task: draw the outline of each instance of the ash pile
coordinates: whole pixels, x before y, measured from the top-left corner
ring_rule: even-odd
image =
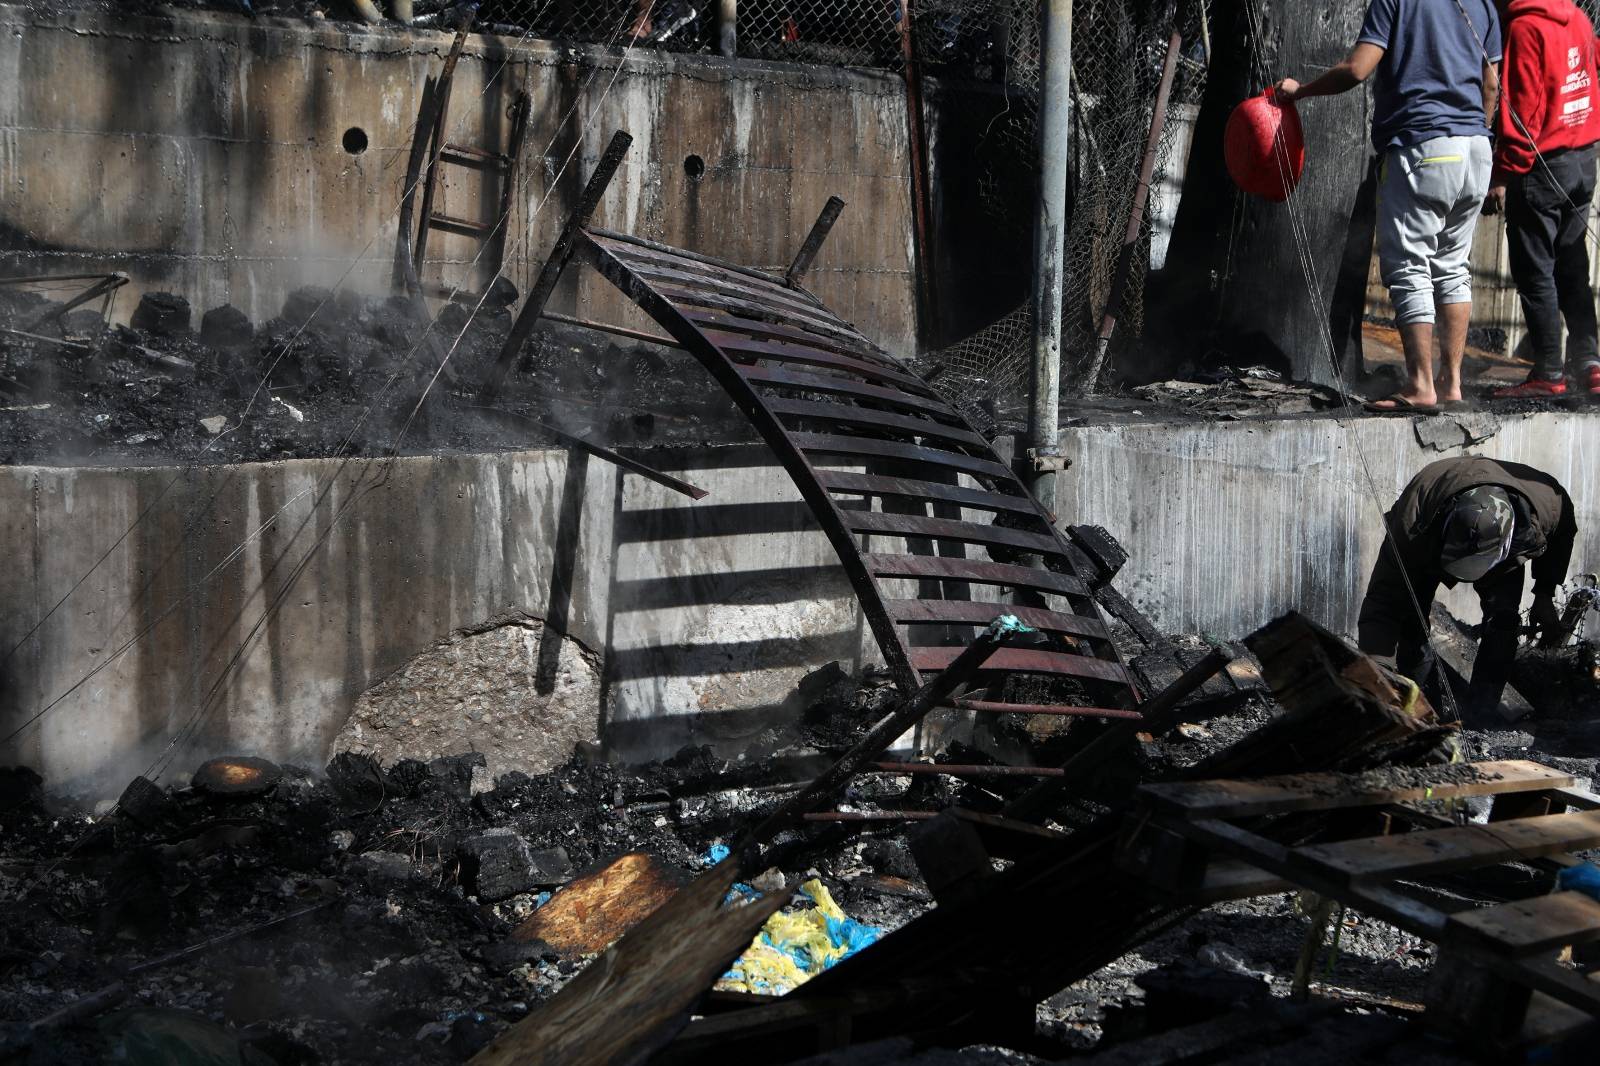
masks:
[[[475,397],[510,329],[517,292],[502,278],[480,304],[476,295],[445,303],[430,323],[408,300],[308,287],[292,292],[276,317],[256,324],[230,304],[200,312],[175,293],[145,292],[126,326],[108,319],[124,277],[0,279],[0,462],[93,465],[249,461],[546,446],[573,432],[606,444],[701,443],[743,438],[729,410],[707,399],[706,390],[680,354],[652,344],[625,342],[581,328],[547,322],[530,344],[494,412],[481,408]]]
[[[83,811],[49,795],[36,774],[13,768],[3,776],[0,887],[9,914],[0,943],[0,1060],[25,1062],[212,1061],[261,1063],[460,1062],[560,988],[618,935],[710,864],[734,822],[781,799],[771,761],[731,764],[702,749],[687,749],[673,760],[629,769],[577,759],[558,771],[533,777],[515,771],[490,780],[481,753],[381,766],[368,756],[343,753],[317,774],[244,756],[211,760],[176,788],[136,778],[109,811]],[[922,907],[927,895],[906,880],[872,888],[855,884],[873,864],[914,876],[914,867],[892,842],[830,842],[797,856],[786,880],[768,876],[765,888],[820,879],[838,902],[871,926],[895,926]]]
[[[1234,648],[1171,644],[1168,673],[1138,721],[1080,722],[1048,736],[1012,735],[1009,762],[952,739],[935,759],[898,762],[889,744],[935,708],[1006,637],[991,626],[970,655],[913,697],[832,674],[796,732],[732,762],[699,748],[642,768],[610,765],[588,750],[552,774],[491,777],[478,754],[384,765],[346,752],[316,774],[242,757],[213,760],[173,786],[136,779],[110,810],[72,811],[26,770],[5,774],[2,884],[9,914],[0,946],[0,1011],[9,1061],[446,1062],[1208,1062],[1461,1062],[1531,1054],[1579,1062],[1594,1024],[1585,965],[1600,903],[1583,893],[1584,848],[1600,844],[1600,800],[1567,768],[1533,763],[1515,731],[1475,732],[1441,721],[1423,696],[1305,619],[1289,615]],[[1510,914],[1524,916],[1523,941],[1511,944]]]

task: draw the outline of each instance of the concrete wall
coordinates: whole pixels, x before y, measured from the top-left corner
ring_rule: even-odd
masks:
[[[1238,638],[1289,609],[1299,610],[1339,632],[1353,633],[1359,604],[1383,536],[1380,518],[1416,470],[1445,455],[1479,454],[1523,462],[1548,471],[1564,484],[1574,500],[1580,533],[1570,573],[1600,571],[1600,417],[1582,413],[1550,413],[1497,420],[1481,415],[1462,416],[1474,435],[1493,434],[1468,450],[1467,434],[1453,418],[1300,419],[1180,425],[1160,424],[1065,429],[1061,446],[1072,462],[1058,481],[1058,510],[1065,519],[1103,524],[1123,542],[1131,557],[1120,584],[1165,630]],[[1469,587],[1441,597],[1458,615],[1477,622],[1479,608]],[[1419,445],[1418,429],[1459,446],[1440,451]]]
[[[139,17],[0,4],[0,261],[6,274],[126,270],[136,282],[117,307],[124,319],[143,288],[181,291],[201,310],[231,302],[258,320],[277,314],[285,292],[309,283],[387,292],[396,235],[396,212],[424,80],[438,71],[451,40],[447,34],[191,12]],[[596,220],[599,224],[756,266],[785,267],[830,193],[850,203],[818,261],[809,283],[830,306],[890,348],[905,349],[914,329],[904,90],[897,77],[835,69],[635,51],[623,62],[620,51],[478,35],[471,38],[456,74],[449,139],[499,151],[509,136],[508,108],[516,92],[527,91],[533,104],[506,241],[507,275],[525,292],[595,160],[615,128],[629,129],[636,141]],[[438,210],[458,218],[491,219],[499,184],[474,170],[447,167]],[[470,237],[433,233],[428,258],[442,261],[425,275],[477,287],[485,273],[470,266],[481,245]],[[556,296],[554,309],[625,321],[634,313],[594,274]],[[353,155],[343,144],[350,130],[360,130],[368,147]],[[685,164],[694,155],[704,164],[703,177],[691,177]]]
[[[604,464],[547,451],[343,463],[327,460],[182,469],[6,468],[0,478],[0,648],[0,738],[46,711],[0,751],[0,761],[35,765],[58,787],[115,792],[134,774],[168,762],[179,772],[210,755],[237,750],[319,765],[360,693],[436,642],[513,609],[538,617],[604,658],[605,693],[589,731],[629,758],[669,754],[684,742],[738,743],[799,710],[792,691],[804,674],[835,659],[852,664],[874,653],[840,568],[792,486],[760,446],[660,450],[652,462],[712,492],[697,503]],[[1061,477],[1058,508],[1064,520],[1105,524],[1131,552],[1121,586],[1166,629],[1236,639],[1290,608],[1349,633],[1381,537],[1380,515],[1414,471],[1437,456],[1463,453],[1469,431],[1442,417],[1071,427],[1062,436],[1072,466]],[[1562,413],[1493,420],[1464,416],[1481,453],[1536,464],[1557,476],[1574,496],[1581,533],[1572,573],[1600,569],[1600,417]],[[1446,600],[1471,621],[1478,610],[1469,589]],[[1447,450],[1423,449],[1418,427]]]
[[[713,493],[697,505],[605,464],[550,451],[360,462],[306,461],[199,468],[89,469],[7,468],[0,472],[0,550],[10,562],[0,579],[0,738],[46,712],[0,751],[0,762],[32,764],[59,788],[113,793],[153,765],[184,772],[209,755],[246,751],[319,766],[360,693],[436,641],[514,609],[538,617],[604,656],[609,692],[588,728],[627,756],[669,754],[687,740],[736,740],[765,726],[805,671],[835,659],[852,660],[861,644],[854,602],[828,547],[785,478],[754,448],[725,448],[664,462]]]

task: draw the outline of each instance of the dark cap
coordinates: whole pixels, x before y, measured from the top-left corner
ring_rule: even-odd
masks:
[[[1509,557],[1515,524],[1514,511],[1507,490],[1494,486],[1479,486],[1456,495],[1451,501],[1443,525],[1440,559],[1443,572],[1459,581],[1476,582]]]

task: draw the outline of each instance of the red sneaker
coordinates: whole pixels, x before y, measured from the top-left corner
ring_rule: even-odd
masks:
[[[1563,396],[1567,391],[1567,385],[1564,379],[1552,381],[1542,379],[1530,378],[1520,384],[1495,389],[1491,395],[1496,399],[1536,399]],[[1595,368],[1591,373],[1590,381],[1600,386],[1600,368]]]
[[[1591,396],[1600,396],[1600,366],[1590,366],[1584,373],[1584,387]]]

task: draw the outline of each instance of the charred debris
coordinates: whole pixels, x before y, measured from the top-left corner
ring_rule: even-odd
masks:
[[[1013,637],[995,626],[913,700],[831,670],[815,679],[805,720],[731,761],[691,748],[662,763],[622,768],[586,750],[553,774],[488,776],[482,754],[382,764],[347,752],[316,772],[245,757],[213,759],[169,787],[135,778],[109,813],[76,810],[25,769],[3,775],[4,878],[9,914],[0,955],[6,1061],[485,1062],[1036,1062],[1082,1058],[1096,1062],[1328,1061],[1451,1062],[1533,1054],[1582,1060],[1594,985],[1556,953],[1594,938],[1596,902],[1554,886],[1577,852],[1600,843],[1600,804],[1569,771],[1528,761],[1518,746],[1441,722],[1425,700],[1312,623],[1289,615],[1234,648],[1167,650],[1193,665],[1146,703],[1142,721],[1090,723],[1040,738],[1018,722],[1011,764],[956,742],[928,761],[908,764],[883,750]],[[879,937],[779,998],[723,989],[725,976],[775,913],[814,910],[813,880],[847,916]]]

